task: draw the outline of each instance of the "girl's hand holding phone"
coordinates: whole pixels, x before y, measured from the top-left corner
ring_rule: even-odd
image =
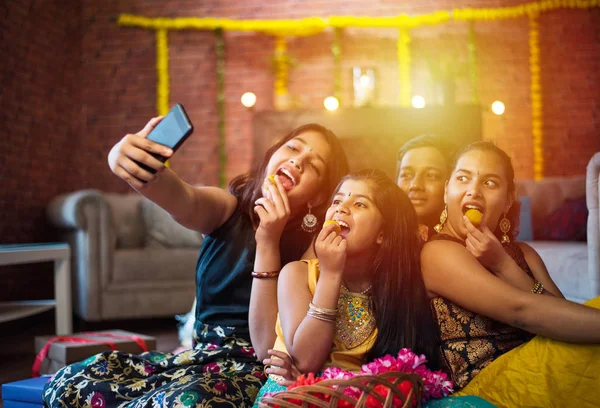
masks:
[[[266,177],[262,188],[264,196],[255,201],[254,211],[259,216],[260,222],[256,232],[255,238],[257,242],[270,242],[279,245],[280,238],[291,213],[290,206],[286,191],[276,175],[274,183]]]
[[[343,237],[336,232],[337,224],[330,224],[323,227],[323,228],[317,237],[315,244],[315,249],[321,271],[327,273],[342,274],[345,266],[347,242]]]
[[[174,152],[165,146],[151,141],[147,139],[148,135],[164,117],[155,117],[149,121],[143,129],[135,134],[128,134],[119,141],[110,151],[108,157],[108,163],[113,173],[124,180],[132,186],[137,189],[143,188],[147,183],[156,179],[160,171],[165,169],[164,163],[154,157],[151,153],[169,158]],[[158,172],[154,174],[140,166],[140,163]]]

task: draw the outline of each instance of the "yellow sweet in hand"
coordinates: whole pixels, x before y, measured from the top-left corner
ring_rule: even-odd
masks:
[[[483,214],[478,210],[476,209],[468,209],[465,214],[466,216],[474,226],[479,226],[481,223]]]
[[[274,185],[276,185],[275,176],[276,175],[270,175],[267,177],[270,182]]]
[[[325,227],[329,225],[333,224],[337,227],[333,230],[337,233],[335,234],[340,234],[341,232],[341,228],[338,222],[334,220],[326,220],[323,225],[323,227]]]

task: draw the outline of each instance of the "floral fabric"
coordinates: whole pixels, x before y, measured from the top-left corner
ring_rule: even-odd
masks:
[[[253,408],[259,408],[259,403],[262,398],[267,394],[271,395],[278,392],[282,392],[287,390],[287,387],[283,385],[279,385],[272,377],[268,377],[267,381],[260,390],[258,395],[255,401]]]
[[[119,407],[177,408],[184,407],[251,407],[260,388],[266,379],[261,364],[257,363],[252,347],[247,341],[235,336],[233,329],[205,325],[198,339],[196,335],[196,348],[174,355],[169,353],[149,352],[137,355],[115,351],[107,351],[61,369],[46,386],[42,394],[45,407],[90,407],[94,408]]]

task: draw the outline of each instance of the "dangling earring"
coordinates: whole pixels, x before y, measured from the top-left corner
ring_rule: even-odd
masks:
[[[500,229],[503,234],[501,238],[501,243],[508,243],[510,242],[510,238],[507,233],[508,233],[511,227],[511,223],[510,223],[509,219],[506,218],[506,214],[504,213],[503,212],[502,218],[499,224]]]
[[[308,208],[308,212],[303,218],[303,220],[301,226],[302,230],[308,233],[313,233],[316,229],[316,228],[318,221],[316,216],[311,213],[311,207],[309,204]]]
[[[440,220],[438,224],[434,226],[434,230],[438,233],[440,233],[442,229],[444,224],[446,221],[448,216],[447,209],[447,205],[446,203],[445,207],[440,215]]]

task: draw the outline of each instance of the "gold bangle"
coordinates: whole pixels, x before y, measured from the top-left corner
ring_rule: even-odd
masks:
[[[312,309],[308,309],[307,316],[309,316],[315,319],[323,321],[330,323],[334,323],[336,322],[336,318],[332,316],[323,314],[316,311]]]
[[[338,312],[338,308],[332,309],[319,307],[317,306],[311,301],[309,304],[309,309],[314,310],[321,313],[325,314],[329,314],[335,316],[336,316]]]
[[[277,271],[259,272],[252,271],[251,276],[254,278],[262,279],[269,278],[273,278],[278,277],[278,276],[280,272],[278,269]]]
[[[323,321],[331,323],[335,323],[338,311],[338,308],[334,309],[322,308],[317,306],[311,301],[309,304],[309,309],[307,315],[313,318]]]
[[[542,293],[544,289],[543,284],[539,281],[535,281],[535,283],[533,287],[530,292],[534,294],[540,294]]]

